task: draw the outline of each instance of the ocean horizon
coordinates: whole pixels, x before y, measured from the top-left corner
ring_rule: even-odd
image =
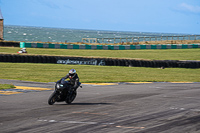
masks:
[[[58,28],[46,27],[42,27],[26,26],[6,25],[4,25],[4,40],[9,41],[16,41],[35,42],[82,42],[82,38],[122,38],[141,37],[158,37],[165,36],[190,35],[192,34],[169,33],[165,33],[147,32],[142,32],[122,31],[116,31],[102,30],[98,30],[78,29]],[[114,40],[109,40],[112,41]]]

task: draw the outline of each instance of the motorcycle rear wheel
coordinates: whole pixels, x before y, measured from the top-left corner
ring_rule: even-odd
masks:
[[[49,96],[48,103],[49,105],[53,105],[56,101],[57,95],[54,91],[50,97]]]
[[[67,97],[65,101],[67,104],[71,104],[74,100],[76,98],[77,92],[75,91],[73,91],[72,94]]]

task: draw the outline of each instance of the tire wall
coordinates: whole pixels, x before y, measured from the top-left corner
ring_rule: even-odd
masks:
[[[169,60],[139,60],[121,59],[101,58],[96,58],[72,57],[52,56],[43,56],[37,55],[39,56],[29,55],[20,55],[14,54],[16,55],[4,54],[0,54],[0,62],[4,62],[23,63],[47,63],[60,64],[87,65],[93,65],[112,66],[117,66],[136,67],[146,67],[173,68],[200,68],[200,61],[187,61]]]
[[[13,47],[20,47],[20,42],[0,42],[0,46],[4,46]]]

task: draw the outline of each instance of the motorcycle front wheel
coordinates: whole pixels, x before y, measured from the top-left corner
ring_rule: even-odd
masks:
[[[73,91],[71,95],[68,95],[65,101],[67,104],[71,104],[74,100],[76,98],[77,92],[75,91]]]
[[[56,92],[53,92],[51,96],[49,97],[48,102],[49,105],[53,105],[56,101],[57,96]]]

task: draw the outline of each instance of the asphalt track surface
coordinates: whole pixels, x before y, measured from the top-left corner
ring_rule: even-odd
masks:
[[[27,90],[22,93],[7,95],[0,95],[0,133],[25,133],[29,132],[32,133],[36,132],[45,133],[104,133],[182,133],[196,133],[200,132],[200,83],[144,83],[140,84],[126,83],[121,83],[117,85],[83,85],[83,88],[78,89],[78,96],[72,104],[68,105],[63,102],[57,103],[53,105],[48,105],[47,100],[53,91],[54,83],[42,83],[7,80],[0,80],[0,83],[12,83],[17,86],[24,86],[46,88],[50,88],[50,90]]]

